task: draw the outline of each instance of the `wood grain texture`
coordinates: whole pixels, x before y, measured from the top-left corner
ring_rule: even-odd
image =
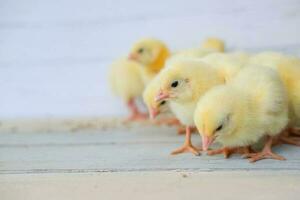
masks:
[[[20,133],[0,134],[0,173],[4,174],[9,173],[48,173],[52,172],[59,173],[82,172],[121,171],[145,171],[178,170],[213,171],[218,170],[299,170],[300,162],[300,149],[292,146],[282,146],[274,148],[276,152],[286,157],[287,161],[264,160],[254,164],[249,163],[238,156],[234,156],[230,159],[224,159],[221,155],[212,157],[204,155],[198,157],[190,154],[186,154],[175,156],[169,155],[172,150],[180,146],[183,141],[183,136],[176,135],[175,129],[166,127],[156,127],[147,126],[143,127],[128,128],[121,130],[116,129],[103,131],[64,133]],[[200,137],[196,133],[193,140],[196,145],[200,145]]]

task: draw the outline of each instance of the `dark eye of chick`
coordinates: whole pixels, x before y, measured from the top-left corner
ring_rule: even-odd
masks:
[[[144,50],[145,49],[141,48],[139,49],[138,50],[139,55],[140,54],[144,52]]]
[[[216,132],[222,130],[223,126],[224,125],[220,125],[216,130]]]
[[[172,81],[171,87],[175,88],[176,87],[177,87],[179,83],[177,82],[179,81],[174,81],[173,83]]]
[[[167,102],[163,100],[160,104],[161,105],[163,105]]]

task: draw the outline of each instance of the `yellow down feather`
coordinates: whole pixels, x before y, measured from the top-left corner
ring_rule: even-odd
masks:
[[[204,95],[198,102],[194,115],[194,120],[198,130],[201,135],[215,139],[223,145],[227,147],[242,147],[256,143],[262,137],[267,135],[274,136],[278,134],[284,129],[288,122],[288,108],[287,95],[283,84],[280,78],[276,72],[269,68],[261,66],[247,66],[241,70],[235,78],[227,84],[213,88]]]
[[[289,103],[289,114],[291,119],[290,124],[293,126],[300,126],[300,59],[296,57],[285,55],[280,53],[270,52],[265,52],[255,55],[250,59],[249,63],[263,65],[275,69],[279,74],[283,82],[288,93]]]
[[[126,102],[131,99],[134,98],[141,96],[144,88],[144,81],[142,80],[141,73],[141,69],[143,66],[138,63],[134,61],[131,61],[125,58],[124,59],[120,59],[116,61],[110,66],[109,75],[109,81],[111,88],[115,95],[116,95],[122,98]]]
[[[170,94],[169,102],[172,111],[181,122],[182,124],[189,125],[194,125],[193,117],[193,113],[197,102],[200,96],[201,96],[208,90],[214,86],[223,83],[222,79],[218,75],[215,69],[211,67],[205,63],[198,61],[186,59],[177,59],[171,61],[167,63],[167,67],[162,70],[159,78],[160,80],[160,89],[164,92]],[[178,86],[175,88],[171,86],[174,81],[178,81]]]

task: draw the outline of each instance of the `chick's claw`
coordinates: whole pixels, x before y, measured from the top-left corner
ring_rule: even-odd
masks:
[[[135,113],[131,115],[126,121],[133,121],[144,120],[148,119],[148,114],[144,113]]]
[[[185,134],[185,127],[183,126],[179,126],[177,129],[177,134],[180,135]]]
[[[299,137],[283,136],[280,138],[280,141],[281,143],[293,145],[300,146],[300,141]]]
[[[230,149],[225,147],[226,148],[215,149],[217,150],[211,150],[207,151],[207,155],[211,155],[209,156],[220,154],[224,154],[224,156],[226,159],[230,157],[230,156],[233,152],[232,150],[234,149]]]
[[[178,121],[176,118],[167,118],[165,119],[161,119],[157,121],[154,122],[155,125],[164,125],[173,126],[180,125],[179,119]]]
[[[231,148],[226,147],[218,149],[214,150],[211,150],[207,151],[207,154],[211,156],[213,155],[220,154],[224,154],[224,157],[227,159],[228,158],[233,154],[237,153],[238,154],[247,154],[252,152],[252,151],[250,147],[236,148]]]
[[[266,142],[264,147],[262,151],[257,153],[252,153],[244,154],[243,158],[248,158],[248,159],[251,163],[264,159],[268,159],[283,160],[287,160],[284,157],[279,155],[272,152],[271,147],[272,149],[273,139],[275,138],[268,136],[267,142]]]
[[[127,122],[140,120],[144,120],[148,119],[148,114],[144,113],[141,112],[137,106],[134,100],[135,99],[130,99],[127,103],[127,105],[131,113],[131,115],[124,121]]]
[[[258,153],[252,153],[246,154],[245,153],[243,157],[248,159],[251,163],[253,163],[260,160],[264,159],[268,159],[283,160],[287,160],[284,157],[279,155],[272,152],[263,151]]]
[[[289,131],[290,134],[296,136],[298,136],[299,138],[300,134],[300,128],[298,127],[293,127],[295,128],[290,128]]]
[[[293,131],[295,131],[296,128],[289,128],[289,129],[282,131],[282,132],[277,139],[273,141],[273,146],[276,145],[284,144],[288,144],[293,145],[300,146],[300,138],[296,136],[295,135]]]
[[[201,155],[200,154],[201,149],[197,148],[190,144],[186,145],[183,145],[185,146],[179,148],[179,149],[174,150],[171,154],[172,155],[177,155],[177,154],[190,152],[197,156]]]
[[[173,126],[180,125],[180,123],[178,119],[174,118],[169,118],[171,119],[166,119],[165,122],[166,125]]]

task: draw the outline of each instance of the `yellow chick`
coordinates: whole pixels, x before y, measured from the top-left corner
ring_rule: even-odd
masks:
[[[159,74],[148,84],[143,93],[143,99],[149,111],[150,118],[153,119],[159,114],[162,112],[165,112],[169,111],[169,106],[167,100],[155,101],[155,96],[159,90],[160,88],[160,80],[159,75],[161,74]]]
[[[155,101],[155,96],[158,92],[160,88],[160,84],[159,75],[161,74],[159,74],[148,84],[143,93],[143,99],[148,109],[150,117],[150,119],[154,119],[158,115],[161,113],[166,113],[170,112],[170,108],[169,103],[167,100]],[[178,129],[177,130],[178,134],[184,134],[185,130],[182,129],[182,125],[180,123],[176,118],[171,115],[156,121],[156,124],[177,125]]]
[[[248,60],[248,55],[244,53],[212,53],[205,56],[199,60],[205,62],[209,64],[217,70],[220,76],[224,78],[224,81],[228,81],[237,74],[237,73],[245,64]],[[169,108],[167,100],[159,102],[155,101],[155,96],[158,92],[160,88],[159,83],[159,78],[157,77],[150,82],[147,86],[145,90],[143,95],[145,104],[148,106],[149,112],[153,118],[159,114],[170,110],[167,108]],[[173,56],[167,61],[172,63],[172,60],[178,59],[182,60],[183,59],[190,59],[194,58],[192,55],[183,53],[185,55],[181,57]]]
[[[111,66],[109,73],[109,82],[112,90],[116,95],[120,97],[126,102],[129,109],[131,113],[129,120],[144,119],[147,115],[139,111],[139,110],[135,103],[136,98],[141,96],[144,89],[144,83],[142,79],[140,74],[140,70],[143,66],[136,62],[123,58],[125,59],[120,59],[114,62]]]
[[[253,56],[249,61],[250,64],[258,64],[266,66],[276,70],[279,74],[283,82],[288,93],[289,103],[289,115],[290,119],[289,128],[290,132],[299,135],[299,128],[295,128],[300,126],[300,77],[300,59],[295,57],[273,52],[264,52]],[[286,136],[282,136],[282,142],[286,143],[300,146],[300,141],[293,138],[290,139],[288,135]]]
[[[130,59],[138,62],[144,65],[144,69],[142,71],[142,75],[143,81],[147,83],[164,67],[166,59],[170,56],[170,53],[168,47],[161,41],[157,39],[151,38],[146,38],[140,40],[134,44],[130,51],[129,58]]]
[[[222,52],[224,52],[224,43],[222,40],[215,38],[209,38],[203,42],[202,47],[198,48],[187,49],[183,50],[173,53],[171,59],[184,58],[200,58],[204,57],[213,53]]]
[[[129,55],[129,59],[121,59],[113,63],[109,72],[109,81],[112,89],[115,94],[123,98],[132,113],[128,120],[146,119],[147,115],[139,111],[139,110],[135,102],[136,97],[141,97],[143,91],[145,87],[150,81],[160,70],[164,65],[165,61],[169,55],[168,49],[164,43],[160,40],[154,39],[148,38],[150,39],[143,39],[134,44]]]
[[[155,118],[158,114],[163,113],[169,111],[169,108],[167,100],[159,101],[160,102],[155,101],[155,96],[157,93],[159,89],[159,79],[157,78],[151,81],[147,86],[143,94],[143,97],[144,101],[148,108],[150,115],[150,117]],[[224,46],[224,42],[220,40],[216,39],[212,42],[213,40],[209,39],[208,40],[204,42],[203,46],[206,46],[211,49],[200,48],[188,49],[177,52],[171,55],[168,61],[175,59],[192,58],[201,58],[214,53],[220,49],[215,49],[208,46],[207,44],[210,43],[217,44],[217,41]],[[177,126],[178,122],[179,121],[175,120],[170,120],[173,121]],[[169,123],[169,119],[168,121],[168,125],[173,123]]]
[[[205,92],[214,86],[223,83],[222,77],[221,79],[215,69],[205,63],[198,61],[186,59],[176,59],[168,62],[166,67],[162,70],[159,76],[160,89],[156,97],[156,101],[159,102],[165,100],[169,102],[172,111],[182,124],[186,125],[186,136],[184,144],[182,147],[172,152],[172,154],[176,154],[186,152],[191,152],[196,155],[199,155],[199,150],[191,144],[191,127],[194,126],[193,114],[198,100]]]
[[[213,88],[200,99],[194,114],[194,118],[196,126],[202,137],[203,150],[207,150],[208,148],[215,140],[226,147],[242,147],[255,144],[265,136],[268,138],[262,151],[258,153],[253,153],[246,155],[252,163],[261,159],[269,158],[283,160],[283,157],[273,153],[271,149],[273,138],[281,133],[288,123],[288,101],[286,91],[280,78],[276,72],[270,68],[259,66],[250,66],[242,69],[236,77],[227,84]]]
[[[225,48],[225,43],[221,39],[215,38],[208,38],[203,42],[202,46],[203,47],[201,48],[214,50],[220,52],[224,52]]]
[[[201,61],[207,63],[213,67],[216,68],[220,75],[220,76],[224,77],[225,82],[227,82],[230,80],[247,64],[250,57],[248,54],[240,52],[232,52],[230,53],[213,53],[201,58]]]
[[[193,58],[201,58],[213,53],[216,53],[217,51],[209,49],[199,48],[192,48],[190,49],[185,49],[180,51],[174,52],[174,53],[169,59],[169,60],[172,59]]]

